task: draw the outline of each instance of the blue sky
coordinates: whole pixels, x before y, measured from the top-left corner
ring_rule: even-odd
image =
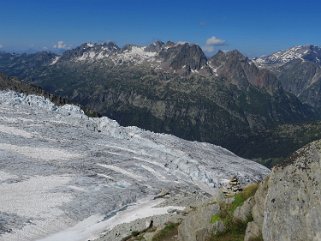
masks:
[[[98,42],[113,41],[121,46],[127,43],[146,44],[156,40],[188,41],[196,43],[210,51],[237,49],[250,56],[257,56],[296,45],[307,44],[321,45],[321,0],[288,1],[276,0],[263,1],[255,0],[206,0],[202,1],[188,0],[183,1],[167,0],[150,1],[142,0],[0,0],[1,13],[0,20],[0,46],[2,50],[23,50],[59,47],[63,48],[74,47],[84,42]],[[208,45],[205,44],[209,38]]]

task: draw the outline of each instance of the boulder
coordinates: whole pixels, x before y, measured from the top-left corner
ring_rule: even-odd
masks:
[[[269,179],[268,187],[268,191],[265,202],[263,227],[262,232],[264,241],[320,241],[321,239],[321,158],[321,141],[316,141],[306,146],[293,154],[287,161],[286,165],[280,166],[273,169]]]
[[[248,241],[255,240],[257,238],[261,236],[261,230],[259,226],[254,222],[252,221],[247,224],[247,226],[245,234],[244,241]]]
[[[233,214],[233,218],[236,220],[243,221],[241,222],[246,222],[251,218],[252,214],[251,214],[253,206],[254,206],[255,202],[253,197],[249,197],[243,204],[243,205],[236,208]]]
[[[191,212],[185,217],[181,223],[178,228],[178,241],[204,241],[208,239],[213,232],[219,231],[223,231],[224,227],[223,223],[219,222],[211,223],[211,219],[213,215],[219,213],[219,205],[215,204],[209,204],[197,208],[196,210]]]
[[[218,233],[223,232],[225,228],[223,223],[222,221],[218,221],[213,224],[210,224],[206,226],[208,227],[201,228],[195,231],[195,240],[198,241],[207,241],[214,235]]]

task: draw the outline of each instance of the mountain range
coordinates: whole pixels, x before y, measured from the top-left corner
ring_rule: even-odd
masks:
[[[304,103],[306,103],[314,107],[320,108],[321,106],[321,48],[317,46],[309,45],[307,46],[299,46],[291,48],[285,51],[280,51],[268,56],[262,57],[254,60],[259,67],[268,69],[274,73],[277,77],[285,90],[295,95]]]
[[[22,82],[38,86],[50,93],[116,120],[124,126],[133,125],[156,132],[169,133],[190,140],[204,141],[223,146],[243,157],[268,160],[282,159],[304,144],[320,137],[321,100],[320,88],[321,84],[320,71],[320,48],[315,46],[301,46],[260,58],[250,59],[236,50],[228,52],[220,51],[210,58],[206,57],[201,48],[194,44],[157,41],[147,46],[127,45],[121,48],[112,42],[99,44],[85,43],[74,49],[65,51],[62,55],[46,52],[27,54],[0,53],[0,71],[19,78]]]

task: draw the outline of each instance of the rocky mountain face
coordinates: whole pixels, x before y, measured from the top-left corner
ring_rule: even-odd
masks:
[[[46,56],[46,60],[32,68],[27,67],[32,58],[41,58],[36,54],[31,56],[6,54],[0,54],[0,70],[12,75],[18,76],[27,82],[41,87],[45,90],[68,99],[85,107],[117,120],[123,125],[133,125],[158,132],[170,133],[186,139],[204,141],[221,145],[243,156],[254,158],[260,158],[283,157],[294,151],[297,146],[292,144],[292,138],[284,137],[290,149],[285,152],[274,139],[281,139],[266,131],[273,130],[282,124],[298,124],[315,120],[320,117],[319,113],[307,105],[301,103],[299,99],[292,94],[285,91],[274,74],[270,71],[258,68],[253,61],[247,58],[237,51],[221,52],[208,59],[204,54],[199,46],[188,43],[176,43],[170,42],[164,43],[159,41],[147,46],[128,45],[122,48],[113,43],[95,44],[87,43],[66,52],[60,56],[47,53],[38,53]],[[265,151],[266,139],[271,140],[268,145],[276,154],[270,155],[270,151]],[[252,148],[251,143],[255,143],[260,148]],[[270,138],[261,138],[267,134]],[[311,141],[310,137],[303,141]],[[19,65],[14,63],[24,63]]]
[[[247,236],[245,240],[249,240],[255,236],[254,233],[262,235],[264,241],[292,241],[307,240],[316,241],[321,239],[321,233],[319,227],[321,220],[321,206],[320,202],[321,178],[320,166],[321,162],[321,141],[316,141],[304,147],[293,154],[284,165],[273,168],[272,172],[269,177],[263,181],[254,197],[255,201],[252,211],[253,221],[247,225]]]
[[[56,96],[45,91],[39,87],[34,85],[28,84],[19,80],[18,79],[13,77],[9,77],[2,73],[0,73],[0,91],[5,91],[9,90],[18,92],[26,94],[31,94],[44,96],[44,97],[49,99],[54,103],[58,105],[66,104],[67,100],[61,97]]]
[[[260,89],[264,89],[268,91],[272,94],[280,89],[280,85],[275,75],[268,71],[264,69],[258,69],[254,63],[253,63],[246,57],[236,50],[229,52],[225,53],[220,51],[209,60],[209,64],[216,74],[232,82],[230,83],[236,85],[240,88],[246,88],[251,85],[256,87]]]
[[[270,69],[278,78],[283,88],[287,91],[294,94],[303,102],[320,109],[321,105],[321,48],[313,45],[307,46],[298,46],[285,51],[280,51],[269,56],[258,58],[253,61],[260,67]]]

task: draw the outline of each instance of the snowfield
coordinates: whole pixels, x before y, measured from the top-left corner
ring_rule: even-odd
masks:
[[[260,180],[269,173],[268,169],[254,162],[240,158],[223,148],[205,143],[186,141],[170,135],[157,134],[134,127],[120,127],[117,122],[107,118],[88,118],[78,106],[66,105],[59,108],[45,98],[37,96],[27,96],[13,92],[0,92],[0,241],[29,241],[33,240],[50,241],[84,241],[98,236],[101,232],[112,229],[115,225],[137,219],[166,213],[170,209],[184,209],[180,206],[159,206],[164,199],[152,199],[164,189],[172,196],[200,192],[212,194],[232,176],[237,176],[242,183]]]

